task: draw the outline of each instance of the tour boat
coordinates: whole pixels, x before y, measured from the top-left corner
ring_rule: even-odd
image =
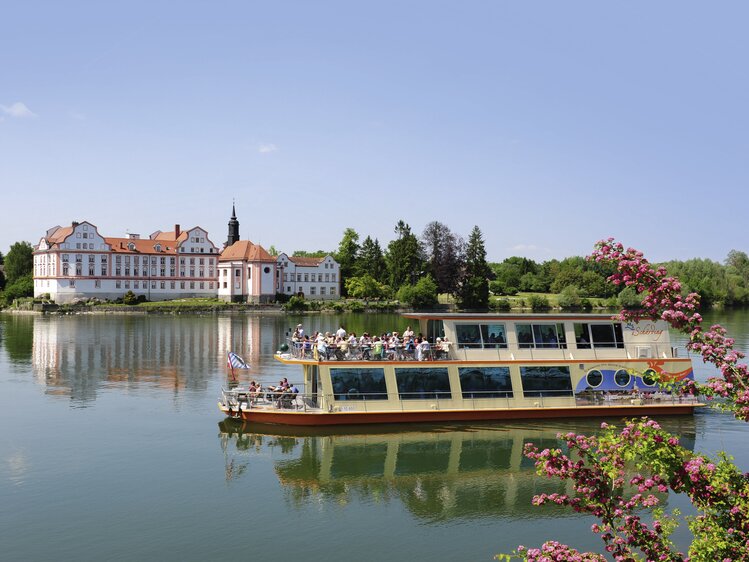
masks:
[[[665,321],[619,322],[604,314],[464,314],[412,313],[402,315],[427,342],[416,354],[401,346],[382,349],[374,344],[318,352],[317,347],[307,348],[297,342],[275,353],[275,359],[283,364],[301,366],[304,392],[253,392],[239,388],[223,391],[218,407],[229,417],[260,423],[307,426],[389,423],[689,414],[702,404],[695,399],[677,394],[674,387],[695,376],[690,358],[672,345]]]

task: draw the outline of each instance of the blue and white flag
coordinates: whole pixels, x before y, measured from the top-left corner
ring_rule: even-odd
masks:
[[[231,369],[249,369],[250,367],[239,355],[233,352],[228,352],[228,364]]]

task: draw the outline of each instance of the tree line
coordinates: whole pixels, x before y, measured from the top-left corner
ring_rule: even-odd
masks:
[[[394,229],[394,238],[383,247],[378,239],[368,235],[363,238],[352,228],[346,228],[336,252],[296,250],[294,256],[318,256],[333,255],[341,266],[342,296],[365,299],[396,299],[417,308],[427,308],[436,304],[439,293],[452,295],[462,309],[487,309],[490,295],[511,296],[520,293],[559,294],[571,303],[590,298],[617,298],[619,305],[638,306],[639,296],[630,288],[622,289],[606,282],[607,277],[613,273],[608,266],[577,256],[540,262],[517,255],[495,263],[487,262],[483,234],[478,226],[474,227],[466,240],[439,221],[430,222],[418,236],[404,220],[399,220]],[[684,291],[699,293],[703,306],[741,307],[749,305],[749,256],[743,251],[731,250],[723,263],[701,258],[663,263],[667,270],[681,280]],[[10,304],[14,299],[33,295],[33,247],[29,242],[15,242],[6,255],[0,254],[0,304]]]
[[[368,235],[361,241],[360,235],[352,228],[345,229],[337,250],[332,254],[340,266],[342,285],[342,295],[363,299],[395,298],[416,308],[426,308],[437,304],[438,294],[452,294],[463,309],[480,309],[488,307],[491,271],[487,262],[483,234],[478,226],[474,226],[467,241],[444,224],[437,221],[430,222],[419,237],[404,220],[399,220],[394,229],[395,238],[383,248],[378,239]]]
[[[462,309],[488,308],[490,295],[511,296],[522,293],[560,294],[560,302],[576,303],[592,298],[616,300],[618,305],[637,307],[641,298],[630,288],[620,288],[606,281],[613,272],[611,266],[576,256],[539,262],[520,256],[509,257],[500,262],[487,263],[483,235],[477,225],[466,240],[439,221],[430,222],[420,235],[415,234],[408,224],[401,220],[394,227],[395,238],[383,248],[378,239],[367,235],[364,239],[352,228],[346,228],[336,251],[331,253],[341,265],[342,295],[358,298],[395,298],[412,306],[424,308],[436,303],[438,294],[453,295]],[[704,306],[749,306],[749,257],[744,251],[732,250],[723,263],[697,258],[684,261],[670,261],[663,264],[669,272],[680,278],[684,291],[698,293]],[[322,250],[314,254],[326,255]]]

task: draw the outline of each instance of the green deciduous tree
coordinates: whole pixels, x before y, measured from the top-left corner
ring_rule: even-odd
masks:
[[[8,284],[13,284],[16,280],[33,273],[33,248],[30,243],[23,241],[14,243],[10,249],[4,260],[4,264],[5,276]]]
[[[489,296],[488,281],[491,272],[486,260],[486,253],[482,233],[478,226],[474,226],[467,243],[464,266],[461,277],[458,296],[462,308],[469,309],[487,309]]]
[[[1,294],[6,304],[9,305],[17,298],[30,297],[34,295],[34,288],[33,279],[31,274],[27,274],[17,279],[12,283],[8,283]]]
[[[422,235],[422,240],[426,261],[426,271],[433,276],[440,293],[456,294],[464,258],[465,244],[460,236],[453,233],[447,226],[440,222],[434,221],[427,225]]]
[[[297,250],[292,253],[292,257],[319,257],[317,258],[323,257],[323,258],[329,255],[330,253],[323,250],[311,251]]]
[[[345,280],[355,275],[356,273],[355,269],[359,251],[359,234],[352,228],[346,228],[337,251],[334,256],[340,267],[340,274],[343,290],[345,293]]]
[[[377,280],[372,276],[368,274],[352,277],[346,280],[346,288],[348,295],[355,298],[374,299],[385,298],[390,296],[391,292],[390,288]]]
[[[415,285],[403,285],[399,290],[397,294],[397,299],[402,302],[407,304],[416,309],[427,309],[435,306],[438,301],[437,296],[437,285],[430,275],[426,275],[418,280]]]

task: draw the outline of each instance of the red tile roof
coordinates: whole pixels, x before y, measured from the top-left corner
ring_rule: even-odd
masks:
[[[230,246],[224,249],[220,256],[219,261],[225,261],[240,260],[254,262],[274,262],[277,260],[267,252],[262,246],[254,244],[250,241],[246,240],[239,240]]]
[[[325,260],[325,257],[307,257],[293,256],[289,256],[289,260],[299,266],[317,266]]]

